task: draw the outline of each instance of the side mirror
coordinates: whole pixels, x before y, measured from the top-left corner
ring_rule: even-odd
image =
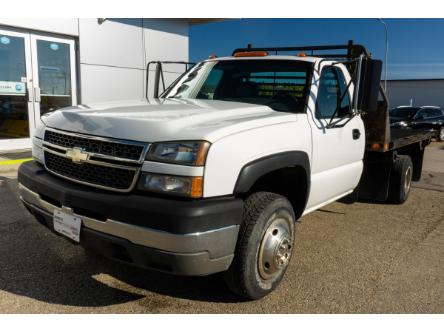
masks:
[[[358,109],[367,112],[372,112],[378,110],[378,100],[381,78],[382,65],[382,61],[378,60],[374,60],[369,58],[364,58],[362,61],[360,77],[358,96]]]

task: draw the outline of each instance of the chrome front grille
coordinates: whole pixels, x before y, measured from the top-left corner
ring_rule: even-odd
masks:
[[[111,139],[67,132],[51,129],[46,129],[44,137],[43,145],[46,169],[52,173],[75,182],[99,188],[122,192],[128,192],[132,190],[136,184],[139,173],[149,145],[144,143],[122,140]],[[82,155],[82,159],[78,160],[74,159],[72,154],[73,150]]]
[[[45,163],[48,169],[62,176],[68,177],[69,179],[81,181],[93,185],[122,190],[125,190],[130,188],[136,172],[135,170],[123,169],[87,163],[81,164],[77,164],[64,157],[59,156],[46,151],[45,154]]]
[[[130,144],[108,140],[100,139],[83,135],[66,134],[59,131],[49,130],[45,131],[44,141],[54,145],[67,148],[80,147],[86,152],[99,154],[112,157],[135,161],[139,161],[141,159],[144,149],[144,145],[140,144]]]

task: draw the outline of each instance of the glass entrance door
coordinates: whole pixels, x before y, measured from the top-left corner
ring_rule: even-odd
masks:
[[[74,41],[72,40],[34,35],[31,35],[32,60],[33,66],[34,103],[34,111],[36,119],[40,120],[40,116],[44,114],[67,106],[76,105],[77,101],[76,90]]]
[[[30,94],[31,89],[31,67],[29,34],[0,30],[0,150],[21,149],[30,147],[30,131],[35,125],[34,121],[32,97]]]
[[[66,38],[55,38],[42,35],[4,30],[0,30],[0,151],[30,148],[32,136],[36,126],[40,124],[40,116],[47,112],[53,111],[60,108],[77,104],[75,58],[74,40]]]

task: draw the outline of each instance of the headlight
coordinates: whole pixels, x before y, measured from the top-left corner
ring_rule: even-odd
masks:
[[[40,138],[34,137],[33,136],[32,143],[32,155],[33,159],[43,164],[44,156],[43,152],[42,141]]]
[[[42,124],[41,124],[37,126],[34,132],[34,137],[41,139],[43,139],[45,128],[46,127]]]
[[[200,198],[203,194],[203,177],[192,177],[168,175],[149,173],[144,172],[141,174],[138,189],[167,194],[172,194],[194,198]]]
[[[398,121],[400,122],[395,122],[390,125],[393,127],[406,127],[409,125],[404,121]]]
[[[41,163],[43,163],[44,157],[42,143],[45,129],[44,125],[40,124],[40,125],[36,127],[33,138],[32,139],[32,157],[37,161]]]
[[[185,141],[181,142],[172,142],[156,143],[152,145],[146,159],[148,160],[169,163],[173,163],[194,166],[204,166],[208,150],[210,146],[210,143],[205,141]]]

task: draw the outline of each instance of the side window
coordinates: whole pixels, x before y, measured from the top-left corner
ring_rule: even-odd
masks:
[[[425,110],[424,111],[424,119],[434,118],[433,117],[433,110],[427,109]]]
[[[421,110],[419,111],[418,111],[414,117],[414,119],[424,119],[425,117],[425,110]]]
[[[428,109],[424,108],[419,111],[416,116],[416,119],[420,120],[421,119],[428,119],[433,117],[432,112],[433,114],[433,110]]]
[[[331,66],[323,69],[320,79],[317,99],[316,114],[316,118],[331,118],[334,113],[336,117],[341,117],[349,115],[351,111],[350,97],[347,91],[347,85],[345,79],[341,70],[335,67]]]
[[[442,111],[438,109],[435,109],[431,110],[431,112],[430,117],[433,118],[439,117],[442,116]]]
[[[443,114],[441,110],[439,109],[424,108],[419,111],[415,117],[415,119],[419,119],[417,120],[424,119],[429,119],[442,116]]]

